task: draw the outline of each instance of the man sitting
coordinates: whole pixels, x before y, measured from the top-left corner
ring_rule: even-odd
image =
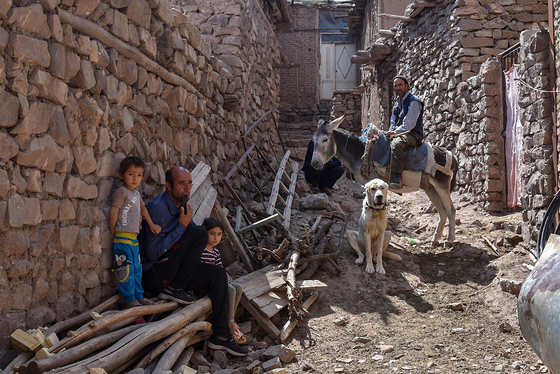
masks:
[[[156,235],[144,225],[141,232],[141,241],[140,252],[143,270],[142,284],[146,291],[163,299],[171,300],[183,304],[189,304],[195,301],[183,290],[207,291],[212,302],[213,314],[213,334],[208,341],[208,346],[213,349],[224,350],[235,356],[244,356],[249,352],[235,343],[231,336],[228,325],[228,283],[226,271],[221,266],[200,263],[200,257],[208,241],[208,234],[205,228],[192,222],[193,210],[188,202],[182,207],[182,201],[190,196],[192,185],[192,177],[188,170],[180,166],[175,166],[166,172],[166,190],[146,206],[153,222],[161,227],[161,232]]]
[[[390,188],[395,189],[402,189],[402,174],[404,167],[405,156],[407,149],[421,144],[423,139],[423,114],[424,104],[419,98],[410,93],[408,81],[403,75],[397,75],[393,80],[393,88],[398,97],[393,109],[389,131],[386,132],[387,137],[392,138],[391,145],[391,166]]]

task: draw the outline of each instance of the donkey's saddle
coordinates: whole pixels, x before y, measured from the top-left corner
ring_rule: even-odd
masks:
[[[437,148],[435,149],[428,143],[422,143],[421,145],[409,148],[406,153],[404,166],[404,170],[413,171],[424,172],[434,176],[438,170],[448,175],[452,174],[451,168],[452,156],[451,152]],[[389,140],[384,133],[379,132],[375,138],[371,138],[367,136],[368,127],[366,128],[363,136],[359,138],[365,143],[365,151],[362,160],[362,175],[369,177],[374,169],[377,174],[385,175],[390,162],[391,149]],[[435,160],[434,151],[446,153],[444,165],[438,165]]]

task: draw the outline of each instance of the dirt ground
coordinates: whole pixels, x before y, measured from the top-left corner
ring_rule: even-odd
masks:
[[[517,300],[515,295],[502,290],[501,284],[508,280],[522,282],[529,273],[528,266],[534,264],[528,252],[519,241],[521,213],[490,215],[471,203],[472,197],[453,193],[453,200],[457,210],[457,241],[451,246],[432,246],[429,242],[438,221],[437,213],[429,212],[430,203],[423,191],[402,195],[389,193],[389,217],[395,224],[389,250],[400,255],[402,262],[384,259],[385,275],[364,273],[365,265],[353,264],[357,256],[351,252],[347,240],[343,240],[344,250],[339,262],[343,271],[339,276],[331,265],[324,263],[313,277],[329,284],[311,308],[307,319],[291,335],[286,345],[297,352],[297,358],[285,366],[288,373],[544,373],[549,372],[522,336],[517,321]],[[363,196],[361,186],[343,177],[337,184],[330,199],[338,203],[345,212],[353,212],[347,228],[356,229]],[[329,211],[299,211],[293,215],[291,229],[297,231],[320,214],[327,216]],[[338,221],[330,232],[332,247],[337,248],[342,222]],[[485,241],[484,236],[497,248],[496,254]],[[417,244],[410,244],[409,238],[416,240]]]

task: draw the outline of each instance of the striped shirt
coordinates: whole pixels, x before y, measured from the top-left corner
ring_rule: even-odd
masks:
[[[211,251],[206,248],[203,251],[201,255],[200,260],[201,262],[209,264],[216,265],[223,267],[223,266],[219,250],[215,247],[214,246],[212,251]]]

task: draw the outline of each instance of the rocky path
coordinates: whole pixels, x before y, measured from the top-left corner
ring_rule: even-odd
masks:
[[[428,243],[437,223],[437,213],[427,213],[430,204],[423,191],[401,196],[389,193],[389,214],[394,224],[390,250],[402,256],[403,262],[385,261],[386,275],[366,274],[363,266],[354,265],[355,256],[344,239],[345,250],[339,262],[344,271],[339,277],[330,265],[323,264],[315,277],[329,285],[312,307],[307,321],[298,327],[287,342],[287,346],[297,352],[297,359],[286,365],[287,373],[509,373],[548,372],[522,336],[517,323],[516,296],[510,292],[526,278],[533,263],[518,234],[521,213],[496,216],[489,215],[470,203],[469,196],[452,193],[457,210],[457,241],[452,247],[434,246]],[[292,219],[292,229],[296,231],[319,214],[327,215],[340,207],[346,212],[354,212],[348,226],[356,230],[362,198],[362,187],[342,177],[335,188],[328,211],[297,211]],[[336,249],[341,224],[337,223],[331,231],[331,243]],[[497,253],[488,245],[486,239],[496,247]]]

